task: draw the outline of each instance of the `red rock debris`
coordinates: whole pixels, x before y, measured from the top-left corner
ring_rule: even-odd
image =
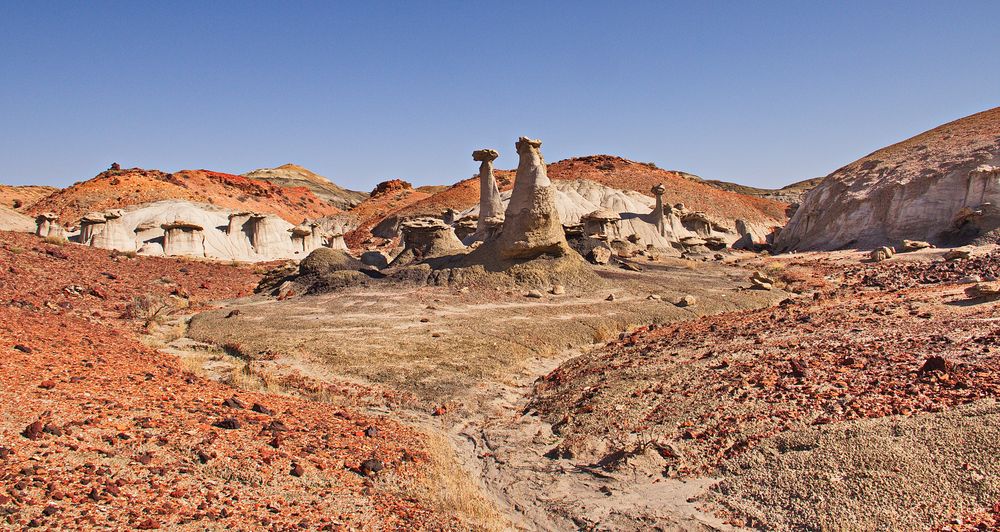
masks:
[[[301,399],[242,392],[184,371],[177,360],[139,344],[135,332],[139,326],[120,317],[137,292],[167,296],[176,286],[185,290],[193,304],[250,293],[258,278],[251,268],[153,258],[130,258],[76,245],[58,247],[59,254],[45,253],[52,247],[31,236],[0,233],[0,412],[0,527],[167,529],[179,527],[253,529],[456,528],[455,520],[425,507],[395,490],[363,477],[364,464],[374,459],[396,478],[420,479],[428,459],[421,435],[396,423]],[[379,438],[365,437],[363,429],[378,425]],[[66,287],[95,287],[104,297],[82,290]],[[222,420],[235,420],[224,429],[212,425]]]

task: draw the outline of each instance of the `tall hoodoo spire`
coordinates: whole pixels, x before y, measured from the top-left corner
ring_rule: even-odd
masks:
[[[499,238],[499,247],[501,258],[508,259],[534,258],[544,254],[563,255],[568,248],[559,215],[556,209],[555,190],[547,176],[546,167],[540,151],[541,141],[522,136],[515,145],[519,156],[519,163],[516,174],[515,183],[509,203],[506,209],[502,232]]]
[[[500,154],[494,149],[481,149],[473,152],[472,156],[473,160],[481,162],[479,171],[480,189],[480,208],[474,240],[487,240],[492,239],[504,220],[503,208],[497,183],[494,176],[493,167],[493,162]]]

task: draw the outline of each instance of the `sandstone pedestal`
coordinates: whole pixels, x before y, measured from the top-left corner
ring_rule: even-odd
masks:
[[[555,203],[555,190],[547,176],[545,164],[540,151],[541,141],[522,137],[516,144],[519,160],[513,191],[506,211],[501,233],[498,239],[500,258],[505,259],[531,259],[546,254],[558,256],[564,255],[569,250]]]
[[[493,172],[493,162],[500,154],[495,150],[487,149],[473,151],[473,160],[481,162],[479,171],[480,189],[480,210],[473,241],[484,241],[493,240],[497,235],[504,220],[504,214],[498,186]]]
[[[161,226],[164,231],[163,251],[166,256],[194,256],[205,257],[204,234],[204,228],[197,224],[179,220]]]

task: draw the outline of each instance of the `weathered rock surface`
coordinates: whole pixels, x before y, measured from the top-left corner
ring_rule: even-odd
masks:
[[[493,162],[500,155],[496,150],[488,149],[481,149],[472,153],[473,160],[482,162],[479,169],[480,195],[479,211],[476,229],[472,241],[491,240],[496,237],[504,219],[504,212],[499,189],[494,175]]]
[[[205,256],[205,241],[204,228],[196,223],[180,220],[176,220],[161,226],[164,231],[163,244],[164,254],[168,256],[190,256],[201,257]]]
[[[36,224],[31,218],[21,213],[6,207],[0,206],[0,230],[4,231],[25,232],[36,232]]]
[[[465,247],[455,235],[453,229],[441,220],[430,218],[423,218],[407,221],[402,224],[404,250],[392,261],[391,266],[401,265],[430,258],[455,254],[464,252]]]
[[[522,136],[515,145],[520,158],[515,183],[505,214],[502,232],[498,239],[500,257],[504,259],[530,259],[545,254],[564,255],[569,249],[555,203],[555,190],[546,174],[546,167],[540,151],[541,141]]]
[[[1000,227],[1000,213],[995,209],[1000,202],[1000,129],[1000,108],[995,108],[941,126],[894,145],[881,149],[830,174],[815,188],[806,194],[800,207],[777,238],[775,245],[778,250],[829,250],[847,247],[864,248],[897,243],[903,239],[920,240],[941,244],[970,239],[989,233]]]

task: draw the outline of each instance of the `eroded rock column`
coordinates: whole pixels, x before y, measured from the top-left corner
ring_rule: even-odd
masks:
[[[473,237],[473,241],[484,240],[491,240],[495,238],[504,220],[503,208],[497,183],[494,175],[493,162],[499,155],[498,151],[490,149],[483,149],[472,152],[473,160],[481,162],[479,171],[480,189],[480,210],[476,230]]]
[[[519,156],[519,161],[514,188],[506,211],[501,233],[498,240],[500,257],[504,259],[531,259],[544,254],[563,255],[569,249],[556,207],[555,198],[555,190],[548,178],[544,161],[540,152],[541,141],[522,136],[515,145]]]
[[[179,220],[161,226],[164,231],[164,254],[168,256],[205,256],[204,239],[204,228],[197,224]]]
[[[58,236],[62,234],[61,228],[58,225],[58,216],[54,213],[43,213],[37,216],[35,220],[36,224],[36,234],[41,237]]]
[[[109,249],[121,251],[136,251],[135,233],[130,228],[126,227],[122,219],[124,211],[120,209],[114,209],[104,213],[105,221],[103,230],[92,237],[91,242],[91,246],[105,249]]]

